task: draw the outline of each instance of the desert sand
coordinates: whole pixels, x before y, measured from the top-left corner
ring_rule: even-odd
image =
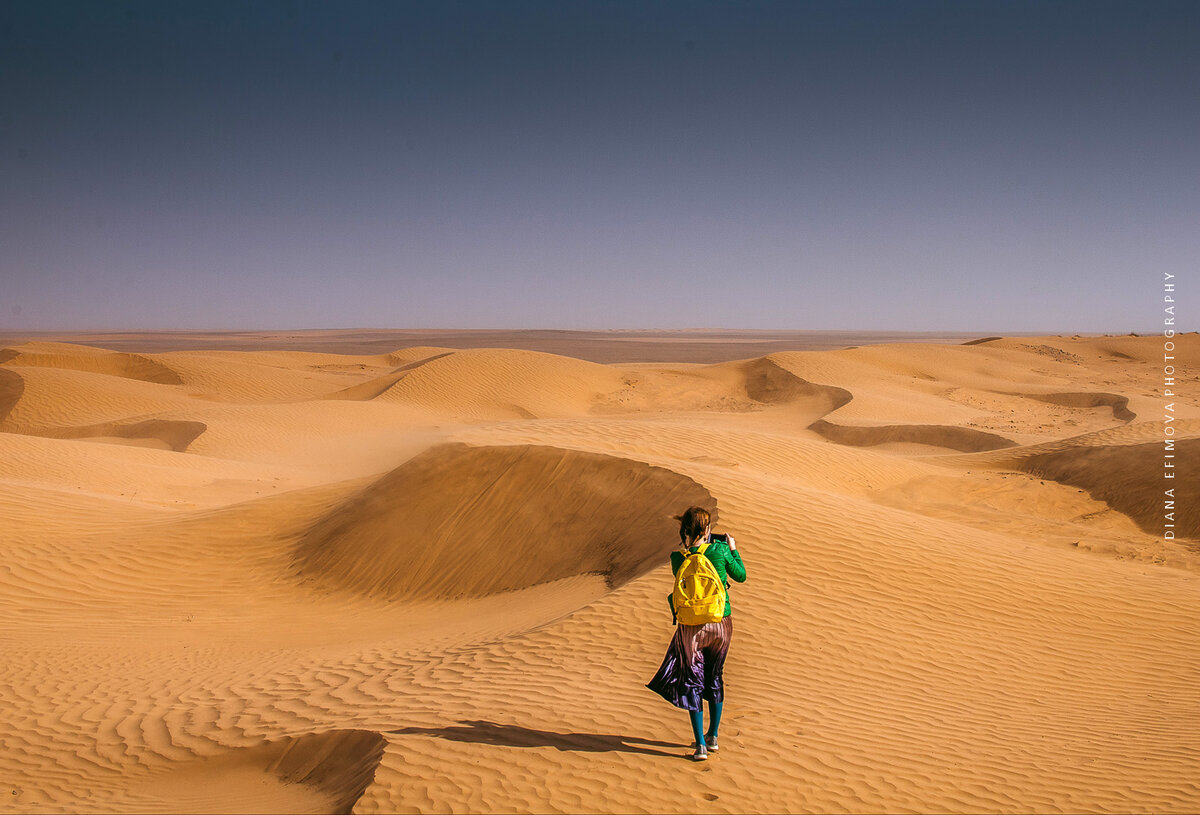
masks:
[[[760,353],[762,337],[661,338],[623,360],[489,336],[490,349],[410,344],[358,355],[275,348],[162,350],[31,340],[0,348],[0,780],[4,812],[1194,812],[1200,809],[1200,335],[1176,338],[1176,399],[1163,399],[1163,345],[1160,337],[1012,337]],[[750,578],[732,589],[735,626],[720,754],[691,763],[687,716],[645,688],[673,631],[666,603],[677,514],[692,503],[717,511],[716,529],[736,535]],[[1175,540],[1165,540],[1163,489],[1176,484]],[[1176,480],[1163,479],[1165,427],[1173,429]]]

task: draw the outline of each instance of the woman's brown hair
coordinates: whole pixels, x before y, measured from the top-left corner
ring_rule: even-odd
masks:
[[[711,522],[710,512],[702,507],[691,506],[681,515],[673,517],[680,522],[680,533],[681,544],[685,546],[704,535]]]

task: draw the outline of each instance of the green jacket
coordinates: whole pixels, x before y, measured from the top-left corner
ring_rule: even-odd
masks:
[[[737,582],[745,582],[747,578],[746,571],[740,553],[736,550],[731,550],[726,542],[713,539],[704,554],[714,566],[724,585],[728,588],[730,578]],[[671,553],[671,563],[673,574],[677,574],[683,563],[684,557],[682,550],[677,550]],[[731,612],[731,603],[727,591],[727,600],[725,610],[725,616],[729,616]],[[669,593],[668,601],[674,616],[674,608],[673,597]],[[687,551],[694,552],[698,551],[698,546],[693,546]]]

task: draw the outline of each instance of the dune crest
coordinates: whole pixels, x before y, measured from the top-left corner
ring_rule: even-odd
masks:
[[[443,352],[402,364],[394,370],[385,375],[338,391],[319,398],[360,401],[367,401],[380,397],[413,370],[429,362],[448,356],[454,352]],[[402,357],[397,354],[391,354],[388,359],[396,360]]]
[[[184,383],[177,372],[161,362],[141,354],[105,351],[86,346],[52,343],[30,343],[22,347],[0,349],[0,365],[60,368],[103,374],[158,384],[177,385]]]
[[[412,369],[374,398],[398,402],[463,420],[479,420],[521,418],[547,418],[587,414],[602,396],[621,387],[620,373],[610,367],[540,352],[498,349],[488,350],[473,349],[435,356]]]

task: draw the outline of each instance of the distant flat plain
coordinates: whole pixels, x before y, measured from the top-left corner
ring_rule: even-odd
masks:
[[[323,329],[282,331],[225,330],[176,331],[0,332],[0,345],[14,345],[33,340],[93,345],[116,351],[151,353],[191,350],[297,350],[344,354],[376,354],[413,346],[430,346],[459,349],[478,348],[507,348],[551,353],[601,363],[679,362],[688,363],[717,363],[762,356],[783,351],[829,350],[866,345],[901,342],[960,343],[997,335],[989,333],[792,330],[788,331],[729,329],[660,330],[653,329],[581,331],[565,330],[419,329]],[[1008,331],[1004,336],[1023,336]]]

